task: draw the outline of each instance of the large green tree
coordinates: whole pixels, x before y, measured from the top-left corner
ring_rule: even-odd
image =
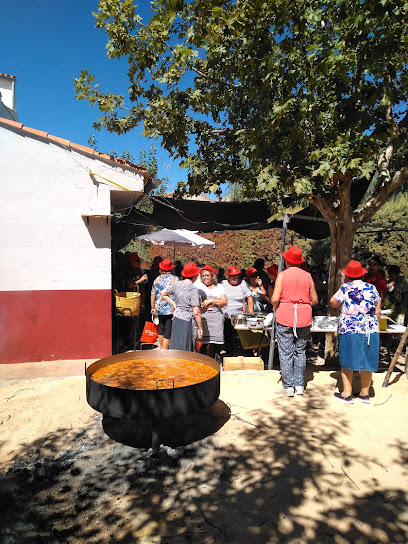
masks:
[[[272,213],[280,211],[284,196],[306,199],[318,209],[326,220],[331,221],[331,292],[339,285],[341,269],[352,256],[353,239],[359,223],[368,221],[408,176],[407,115],[408,83],[407,59],[408,41],[408,3],[404,0],[153,0],[151,20],[143,21],[131,0],[100,0],[95,23],[108,34],[107,52],[110,57],[128,59],[129,88],[124,96],[101,91],[89,71],[83,71],[75,82],[77,97],[98,106],[102,114],[94,125],[121,134],[143,123],[145,136],[160,139],[163,146],[190,171],[185,190],[191,193],[211,191],[223,182],[240,183],[244,196],[269,198]],[[372,193],[357,210],[351,207],[350,188],[354,179],[374,178]]]

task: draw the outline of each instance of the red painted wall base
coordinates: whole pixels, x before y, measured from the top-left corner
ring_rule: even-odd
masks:
[[[0,364],[58,360],[92,359],[105,357],[112,354],[111,297],[111,290],[85,290],[80,291],[34,291],[0,292]]]

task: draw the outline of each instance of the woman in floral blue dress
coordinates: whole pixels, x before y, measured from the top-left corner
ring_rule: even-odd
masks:
[[[343,271],[345,278],[345,282],[329,301],[332,308],[342,307],[338,327],[338,340],[343,392],[335,392],[334,397],[347,404],[353,404],[352,389],[353,371],[360,371],[361,389],[357,398],[364,403],[369,403],[369,390],[372,380],[372,373],[378,370],[380,341],[379,324],[379,319],[381,312],[381,298],[374,285],[361,281],[366,272],[359,261],[351,260]]]
[[[173,307],[170,303],[162,298],[161,291],[171,285],[178,281],[178,277],[172,274],[173,266],[172,262],[167,258],[159,263],[160,275],[154,280],[151,292],[151,311],[153,316],[157,314],[159,321],[158,337],[160,349],[168,349],[170,341],[172,327]]]

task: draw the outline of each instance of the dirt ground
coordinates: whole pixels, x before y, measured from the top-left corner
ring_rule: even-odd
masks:
[[[388,388],[382,388],[384,372],[375,373],[370,406],[357,401],[350,407],[332,397],[340,378],[339,370],[308,363],[306,395],[287,399],[280,391],[280,371],[242,371],[221,373],[221,397],[208,411],[161,426],[162,445],[157,456],[152,456],[150,426],[104,417],[86,404],[85,377],[50,378],[0,382],[1,474],[0,503],[0,544],[99,544],[118,543],[165,544],[263,544],[267,543],[360,544],[406,544],[408,540],[408,441],[406,417],[408,393],[408,381],[402,372],[394,372]],[[354,388],[358,391],[358,376]]]

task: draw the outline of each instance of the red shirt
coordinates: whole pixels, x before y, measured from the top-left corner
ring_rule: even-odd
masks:
[[[282,290],[278,307],[276,311],[276,321],[281,325],[293,327],[294,323],[295,309],[295,304],[297,303],[296,309],[297,313],[297,321],[296,326],[300,328],[311,325],[312,321],[312,315],[310,291],[312,283],[311,275],[307,272],[297,267],[290,267],[282,273]]]
[[[366,275],[362,280],[373,285],[377,288],[377,291],[381,294],[387,293],[387,283],[386,279],[382,273],[378,271],[378,273],[370,276]]]

